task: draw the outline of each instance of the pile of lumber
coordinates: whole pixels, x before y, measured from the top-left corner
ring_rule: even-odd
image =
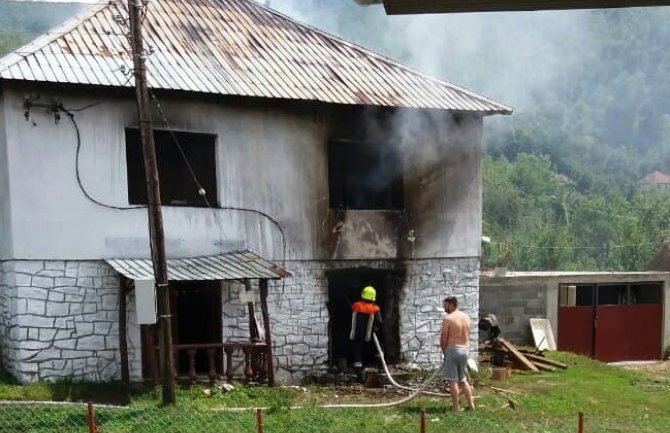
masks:
[[[521,351],[512,344],[503,338],[498,338],[497,340],[500,350],[505,350],[508,354],[509,358],[515,361],[517,365],[520,369],[534,372],[547,371],[553,372],[558,370],[567,369],[568,365],[560,362],[548,359],[540,355]]]

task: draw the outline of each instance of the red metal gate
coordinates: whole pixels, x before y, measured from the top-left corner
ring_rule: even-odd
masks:
[[[595,356],[599,361],[608,362],[627,360],[649,360],[660,359],[661,355],[662,329],[662,304],[639,304],[637,305],[603,305],[596,307],[595,338]]]
[[[594,340],[594,307],[590,306],[573,306],[569,307],[559,307],[558,318],[558,340],[557,344],[559,350],[571,352],[589,356],[593,356]]]

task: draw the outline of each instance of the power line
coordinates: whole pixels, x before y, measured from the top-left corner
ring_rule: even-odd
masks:
[[[205,203],[215,214],[215,219],[221,234],[223,231],[219,217],[216,213],[217,210],[223,210],[243,212],[256,214],[270,221],[276,228],[280,234],[282,245],[282,266],[285,266],[288,253],[286,235],[283,226],[274,218],[270,215],[260,210],[242,207],[228,206],[214,207],[206,197],[206,191],[202,186],[193,168],[183,147],[175,133],[167,116],[158,98],[154,92],[150,92],[151,96],[162,119],[166,126],[174,144],[176,145],[183,160],[195,185],[198,189],[198,193],[203,199]]]
[[[651,242],[635,244],[614,245],[592,246],[553,246],[531,245],[517,245],[521,248],[532,249],[569,249],[573,250],[584,249],[591,249],[595,250],[600,249],[630,248],[634,248],[646,246],[654,246],[658,244]],[[503,245],[509,245],[513,248],[516,246],[512,244],[506,244],[498,242],[499,243],[489,243],[489,245],[494,245],[498,246]]]
[[[97,205],[106,208],[116,210],[125,210],[146,209],[147,206],[117,206],[104,203],[94,198],[87,190],[83,184],[80,171],[80,154],[82,145],[80,129],[75,117],[74,113],[66,109],[62,105],[58,108],[65,113],[70,120],[76,132],[76,142],[75,165],[76,179],[80,190],[87,199]]]

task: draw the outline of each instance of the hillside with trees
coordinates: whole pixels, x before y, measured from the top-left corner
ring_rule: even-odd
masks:
[[[55,26],[63,22],[84,8],[85,5],[74,3],[19,2],[8,0],[0,0],[0,56],[31,40]]]
[[[670,233],[670,192],[637,190],[637,181],[654,170],[670,172],[670,79],[670,7],[519,14],[473,14],[419,17],[386,17],[380,7],[361,8],[352,1],[271,0],[270,5],[298,19],[378,51],[437,76],[462,84],[515,107],[515,115],[486,120],[484,175],[484,234],[492,239],[484,248],[483,267],[505,266],[517,270],[642,270],[655,250]],[[82,5],[0,1],[0,52],[7,52],[76,12]]]

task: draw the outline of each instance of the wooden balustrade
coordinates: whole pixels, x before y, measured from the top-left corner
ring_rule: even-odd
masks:
[[[173,345],[173,363],[174,369],[173,373],[176,378],[186,378],[193,384],[199,377],[196,367],[196,359],[199,353],[206,353],[207,365],[207,372],[206,377],[213,383],[219,375],[217,370],[221,370],[223,376],[230,381],[235,377],[235,357],[243,363],[243,377],[248,381],[264,382],[268,381],[268,361],[270,357],[270,352],[267,344],[263,342],[230,342],[223,343],[191,344],[179,344]],[[188,360],[188,372],[178,372],[178,353],[186,353]],[[223,366],[219,366],[216,359],[219,352],[225,354],[225,361]],[[156,381],[160,376],[160,372],[151,372]],[[158,356],[159,346],[155,346],[154,355]],[[158,365],[157,361],[150,365]]]

